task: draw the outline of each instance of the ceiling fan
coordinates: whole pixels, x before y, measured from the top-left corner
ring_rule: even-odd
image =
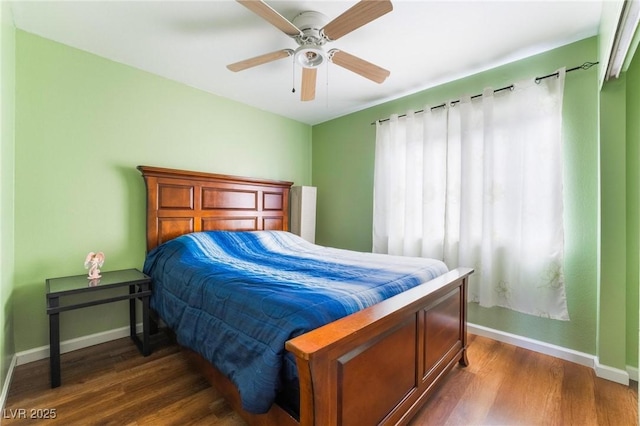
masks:
[[[325,43],[334,41],[393,10],[390,0],[361,0],[342,14],[328,23],[326,16],[318,12],[310,11],[300,13],[290,22],[262,0],[235,0],[295,40],[299,47],[295,49],[284,49],[265,54],[227,65],[228,70],[236,72],[288,57],[294,56],[294,61],[302,67],[301,101],[309,101],[315,99],[317,68],[328,60],[335,64],[375,82],[380,84],[390,75],[389,71],[376,65],[338,49],[324,50]]]

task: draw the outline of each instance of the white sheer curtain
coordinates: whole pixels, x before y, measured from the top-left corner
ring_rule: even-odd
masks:
[[[457,103],[432,110],[427,106],[423,113],[407,113],[405,117],[391,116],[389,121],[377,124],[376,149],[375,155],[373,248],[376,253],[442,258],[449,267],[468,266],[476,269],[470,280],[469,299],[486,307],[499,306],[534,315],[568,321],[563,273],[563,206],[562,103],[565,73],[563,68],[556,78],[548,78],[539,82],[527,81],[514,84],[513,89],[496,93],[490,88],[485,90],[482,97],[472,100],[465,96]]]

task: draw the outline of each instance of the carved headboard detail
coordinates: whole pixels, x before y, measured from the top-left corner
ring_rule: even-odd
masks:
[[[259,179],[145,166],[138,166],[146,184],[147,200],[147,251],[164,242],[186,233],[211,230],[228,230],[239,231],[262,230],[289,230],[289,190],[293,182]]]

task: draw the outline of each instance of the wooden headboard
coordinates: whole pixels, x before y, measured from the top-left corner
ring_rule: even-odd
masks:
[[[239,231],[262,230],[289,230],[289,192],[292,182],[259,179],[145,166],[138,166],[146,184],[147,196],[147,251],[164,242],[186,233],[211,230],[228,230]]]

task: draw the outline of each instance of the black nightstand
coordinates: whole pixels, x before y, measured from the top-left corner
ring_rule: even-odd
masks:
[[[149,307],[149,298],[151,294],[151,278],[136,269],[128,269],[119,271],[103,272],[101,278],[92,281],[85,275],[46,279],[47,314],[49,315],[50,337],[50,354],[51,388],[59,387],[61,383],[60,362],[60,342],[59,313],[66,311],[123,300],[129,300],[130,308],[130,336],[144,357],[151,353],[149,340],[150,330]],[[142,303],[142,311],[143,327],[142,340],[138,336],[136,328],[136,299],[140,299]],[[84,302],[65,304],[65,296],[91,292],[92,300]],[[119,287],[130,287],[127,294],[114,296],[112,292],[103,290],[118,288]]]

